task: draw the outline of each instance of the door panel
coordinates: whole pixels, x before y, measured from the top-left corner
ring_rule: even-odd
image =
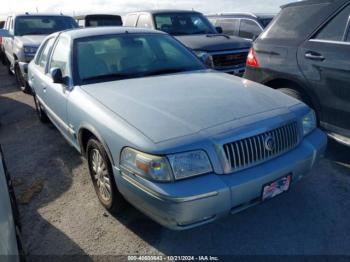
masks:
[[[48,114],[51,119],[56,126],[66,138],[70,141],[72,141],[73,137],[71,130],[67,121],[67,100],[69,96],[70,91],[69,84],[70,75],[69,70],[69,63],[70,47],[69,40],[62,36],[57,40],[53,49],[49,63],[48,69],[45,76],[43,90],[43,98],[45,103],[47,107]],[[52,68],[57,68],[61,69],[63,76],[67,83],[63,84],[53,83],[52,76],[51,78],[50,72]]]
[[[329,21],[313,38],[303,43],[298,50],[298,59],[299,65],[313,92],[318,96],[318,100],[321,106],[321,121],[341,129],[350,130],[350,43],[344,39],[350,11],[350,6],[347,6]]]

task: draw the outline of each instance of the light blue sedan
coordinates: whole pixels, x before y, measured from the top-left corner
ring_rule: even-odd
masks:
[[[104,28],[100,27],[67,31],[49,36],[43,43],[29,66],[29,77],[39,118],[44,122],[50,119],[72,146],[87,158],[92,180],[101,204],[110,211],[120,212],[127,201],[159,223],[171,229],[186,229],[207,223],[270,199],[286,191],[309,172],[323,153],[327,142],[325,134],[316,127],[316,118],[314,112],[304,104],[281,93],[244,79],[207,69],[197,57],[171,36],[157,31],[126,28]]]

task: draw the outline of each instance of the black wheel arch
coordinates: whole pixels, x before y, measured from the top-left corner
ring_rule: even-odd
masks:
[[[307,99],[311,104],[312,107],[316,110],[318,114],[321,114],[321,108],[317,95],[303,84],[299,81],[295,79],[291,79],[287,78],[283,77],[285,78],[278,78],[270,79],[266,80],[263,84],[274,89],[284,88],[288,88],[293,89],[297,91],[307,98]]]
[[[108,146],[104,139],[102,137],[96,129],[91,126],[84,126],[79,129],[78,136],[78,140],[82,156],[86,156],[86,152],[88,141],[92,138],[94,138],[100,142],[103,146],[107,154],[111,164],[114,166],[115,164],[114,159]]]

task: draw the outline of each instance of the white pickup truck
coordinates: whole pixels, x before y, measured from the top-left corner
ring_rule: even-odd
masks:
[[[59,14],[39,14],[37,13],[33,14],[25,13],[23,14],[18,14],[9,16],[6,21],[4,29],[0,29],[0,37],[3,37],[3,49],[5,62],[8,67],[9,74],[15,74],[18,84],[23,92],[30,93],[30,88],[27,83],[27,64],[33,59],[38,48],[42,41],[49,35],[56,32],[79,27],[72,17]]]

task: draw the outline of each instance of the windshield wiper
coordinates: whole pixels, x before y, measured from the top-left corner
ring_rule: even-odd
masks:
[[[152,76],[166,74],[177,73],[181,72],[188,71],[191,69],[189,68],[165,68],[167,69],[162,69],[154,71],[152,71],[148,73],[145,73],[142,75],[147,76]]]
[[[21,34],[21,36],[28,35],[43,35],[43,33],[38,32],[34,31],[32,32],[27,32],[23,34]]]
[[[84,81],[102,80],[103,79],[114,78],[121,79],[130,78],[136,76],[136,74],[117,73],[116,73],[111,73],[113,74],[109,74],[93,76],[81,79]]]

